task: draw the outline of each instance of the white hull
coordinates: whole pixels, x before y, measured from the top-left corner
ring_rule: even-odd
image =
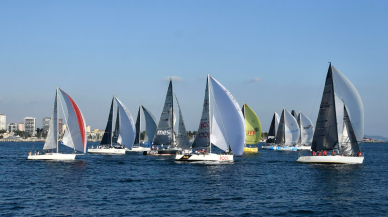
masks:
[[[212,153],[208,153],[206,154],[184,154],[186,155],[181,154],[177,154],[175,158],[176,161],[211,161],[228,162],[233,161],[233,155],[220,155]]]
[[[108,154],[113,155],[117,154],[120,155],[124,155],[126,151],[126,149],[107,148],[89,148],[88,151],[89,154]]]
[[[142,147],[132,147],[132,149],[126,149],[126,151],[131,152],[139,152],[150,151],[151,149],[150,148]]]
[[[301,145],[303,146],[296,146],[297,150],[311,150],[311,146],[305,146]]]
[[[75,160],[76,154],[71,154],[53,153],[46,153],[48,154],[34,155],[29,155],[27,159],[30,160]]]
[[[268,149],[272,146],[268,145],[262,145],[261,148],[264,149]]]
[[[362,164],[364,159],[364,157],[363,156],[359,157],[347,156],[343,156],[337,155],[339,156],[302,156],[297,159],[297,162],[306,163],[319,163],[338,164]]]

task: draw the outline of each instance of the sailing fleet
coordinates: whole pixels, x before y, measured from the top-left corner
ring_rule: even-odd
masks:
[[[260,121],[256,113],[245,103],[241,107],[228,89],[212,76],[208,75],[206,81],[203,107],[196,136],[192,142],[189,141],[184,121],[183,114],[176,95],[173,90],[172,80],[170,79],[162,112],[158,124],[151,112],[142,105],[139,106],[136,122],[127,108],[116,96],[112,97],[106,128],[100,144],[87,150],[88,154],[126,154],[126,152],[140,152],[146,155],[175,155],[175,161],[211,161],[228,162],[233,161],[235,156],[258,153],[258,147],[262,134],[262,129]],[[260,147],[264,149],[280,151],[294,151],[307,150],[309,154],[298,157],[297,162],[304,163],[328,163],[359,164],[364,162],[359,145],[364,133],[364,117],[363,105],[359,94],[351,82],[330,63],[316,123],[314,128],[312,121],[302,112],[297,113],[283,108],[280,115],[274,112],[265,144]],[[57,87],[55,97],[53,113],[51,117],[48,135],[41,154],[34,154],[30,152],[27,159],[32,160],[74,160],[77,155],[86,153],[86,123],[81,111],[72,98],[61,89]],[[74,153],[68,154],[59,152],[58,130],[58,108],[62,108],[63,114],[67,127],[61,144],[73,149]],[[144,138],[141,142],[141,130],[144,122],[145,132]],[[176,127],[176,113],[178,113],[179,121]],[[63,109],[65,103],[67,115]]]

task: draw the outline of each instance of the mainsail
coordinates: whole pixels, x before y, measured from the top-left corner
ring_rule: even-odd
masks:
[[[176,141],[177,147],[182,149],[186,149],[190,148],[190,143],[188,138],[187,133],[184,122],[183,117],[179,103],[177,98],[175,94],[176,101],[179,109],[179,120],[178,131],[176,137]]]
[[[162,145],[160,144],[168,145],[173,144],[173,113],[173,94],[172,81],[170,80],[169,86],[168,88],[166,97],[163,110],[160,119],[156,132],[156,135],[154,136],[153,143],[155,145]]]
[[[261,138],[261,124],[259,119],[256,114],[248,105],[244,103],[242,110],[244,116],[245,122],[245,128],[246,144],[258,144]]]
[[[67,131],[69,131],[69,135],[71,136],[71,141],[75,149],[79,151],[83,151],[85,154],[87,141],[86,134],[87,136],[86,128],[86,124],[83,116],[82,113],[77,105],[69,95],[62,90],[60,89],[62,95],[65,100],[67,108],[68,113],[67,124]],[[65,141],[62,142],[66,145]]]
[[[312,150],[315,151],[327,150],[331,150],[338,146],[338,140],[339,142],[338,134],[336,112],[335,99],[333,77],[331,63],[326,77],[325,86],[323,93],[315,130],[312,143]]]
[[[135,133],[136,133],[133,119],[129,111],[128,110],[122,103],[118,98],[115,98],[118,106],[119,107],[120,119],[120,132],[121,142],[120,144],[125,146],[131,150],[134,143],[135,137]]]
[[[154,138],[155,133],[157,128],[156,122],[154,117],[149,110],[145,108],[145,107],[141,105],[141,109],[142,108],[145,120],[145,124],[146,132],[144,140],[144,142],[152,142]]]
[[[107,123],[102,140],[101,139],[100,145],[106,145],[111,146],[112,144],[112,137],[113,119],[113,113],[114,101],[115,97],[113,97],[112,100],[109,114]]]
[[[135,126],[136,132],[134,144],[139,144],[140,146],[140,142],[141,128],[141,107],[140,105],[138,112]]]
[[[245,129],[244,118],[241,111],[240,107],[235,99],[231,94],[225,87],[212,77],[210,75],[210,81],[212,88],[212,94],[214,99],[213,112],[213,118],[216,122],[226,139],[229,146],[235,155],[242,155],[244,147],[245,139]],[[212,130],[214,125],[217,125],[213,122]],[[220,120],[217,119],[219,116]],[[213,134],[216,132],[212,131]],[[216,135],[217,139],[218,144],[218,138]]]
[[[278,127],[280,120],[280,119],[279,115],[275,112],[272,119],[270,127],[268,132],[267,137],[266,143],[275,143],[275,139],[277,134]]]
[[[210,100],[209,102],[210,96],[209,77],[208,75],[206,84],[204,101],[202,114],[201,119],[198,130],[196,136],[192,145],[193,148],[209,148],[210,146],[210,137],[211,133],[210,120]]]
[[[285,113],[285,109],[283,109],[280,120],[278,125],[277,132],[275,139],[275,144],[284,144],[285,130],[285,122],[284,117]]]
[[[53,149],[57,148],[58,144],[58,104],[57,106],[58,98],[58,90],[57,88],[56,92],[54,104],[54,108],[53,113],[51,117],[51,119],[49,123],[49,129],[45,144],[44,145],[43,149],[47,150],[48,149]],[[58,148],[57,151],[58,153]]]

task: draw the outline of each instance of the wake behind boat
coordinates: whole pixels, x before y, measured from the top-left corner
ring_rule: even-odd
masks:
[[[87,140],[86,139],[86,124],[84,119],[82,113],[77,105],[70,96],[61,89],[57,88],[55,97],[54,108],[49,125],[49,129],[45,144],[44,145],[42,153],[36,152],[33,154],[30,150],[27,160],[74,160],[76,156],[76,149],[85,153]],[[64,116],[67,126],[68,126],[65,132],[62,143],[67,146],[74,149],[74,154],[58,153],[58,100],[60,103],[63,109],[62,102],[59,95],[59,90],[66,104],[68,113],[67,118]],[[49,150],[56,150],[56,154],[55,152],[49,152]]]
[[[242,155],[243,153],[245,140],[245,132],[244,117],[237,102],[231,94],[225,87],[212,77],[208,75],[205,92],[205,96],[202,115],[199,127],[194,141],[192,145],[192,149],[200,149],[193,153],[191,151],[180,151],[176,154],[175,161],[233,161],[233,153],[228,151],[231,150],[237,155]],[[226,152],[220,154],[212,153],[212,144]]]
[[[351,82],[341,73],[330,64],[327,75],[321,103],[319,111],[312,143],[312,149],[313,151],[311,156],[302,156],[298,157],[297,162],[306,163],[327,163],[334,164],[338,163],[345,164],[359,164],[363,163],[364,157],[362,156],[358,141],[362,141],[364,134],[364,110],[360,95]],[[332,155],[327,155],[326,151],[332,151]]]

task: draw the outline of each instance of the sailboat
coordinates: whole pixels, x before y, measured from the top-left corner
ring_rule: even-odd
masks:
[[[99,146],[95,148],[93,147],[88,149],[88,153],[93,154],[126,154],[126,148],[131,149],[135,138],[135,129],[132,117],[130,113],[126,107],[122,103],[119,99],[113,96],[112,100],[106,128],[102,139]],[[112,132],[113,127],[114,105],[115,101],[117,105],[117,112],[116,119],[115,132]],[[115,141],[117,145],[112,145]]]
[[[280,119],[279,115],[275,112],[274,113],[271,123],[268,133],[266,143],[266,145],[262,145],[262,149],[269,149],[275,142],[276,135],[278,127],[280,120]]]
[[[351,82],[340,72],[330,64],[327,75],[324,89],[312,142],[312,156],[302,156],[298,157],[297,162],[308,163],[323,163],[346,164],[359,164],[363,163],[364,157],[362,156],[358,141],[362,141],[364,134],[364,112],[362,100],[357,90]],[[331,155],[327,155],[327,151],[331,151]]]
[[[160,119],[158,126],[156,130],[156,134],[153,139],[152,150],[143,152],[144,155],[175,155],[178,150],[179,150],[176,145],[174,129],[175,117],[174,112],[173,101],[173,91],[172,80],[170,79],[163,110]]]
[[[312,123],[310,119],[305,115],[303,113],[299,112],[297,119],[300,130],[299,140],[297,146],[296,144],[297,150],[311,150],[311,145],[314,132],[314,128]]]
[[[243,114],[237,102],[230,92],[220,83],[215,79],[208,75],[205,91],[205,95],[201,120],[199,126],[192,148],[196,150],[194,153],[178,152],[175,158],[176,161],[233,161],[233,154],[242,156],[245,142],[245,127]],[[212,148],[212,144],[225,152],[218,154],[217,155]]]
[[[42,154],[32,154],[32,152],[29,152],[28,160],[74,160],[76,156],[76,150],[80,151],[85,153],[87,141],[86,134],[87,136],[86,128],[86,124],[83,116],[81,111],[78,106],[70,96],[61,89],[60,90],[57,86],[54,104],[54,108],[49,125],[49,129],[48,133],[43,149],[46,152]],[[64,112],[62,102],[59,95],[59,91],[66,103],[68,113],[67,117],[64,115],[65,120],[67,128],[65,134],[63,138],[62,143],[67,146],[74,149],[74,153],[72,154],[59,153],[58,142],[58,100],[60,103],[64,114]],[[53,150],[50,153],[49,150]]]
[[[141,131],[142,115],[141,117],[142,111],[144,115],[146,132],[145,137],[143,143],[149,143],[153,140],[157,127],[155,119],[153,115],[144,106],[140,105],[139,107],[138,114],[135,126],[136,130],[136,135],[134,145],[131,150],[127,150],[127,151],[132,152],[141,152],[148,151],[152,150],[148,147],[142,147],[140,141]]]
[[[258,148],[257,146],[261,138],[261,124],[259,119],[256,114],[248,105],[244,103],[242,110],[245,122],[245,135],[246,137],[244,149],[244,153],[258,153]]]
[[[298,150],[295,146],[299,139],[299,127],[297,122],[293,115],[287,110],[284,108],[281,116],[275,140],[275,145],[270,147],[269,149],[272,150],[294,151]]]

